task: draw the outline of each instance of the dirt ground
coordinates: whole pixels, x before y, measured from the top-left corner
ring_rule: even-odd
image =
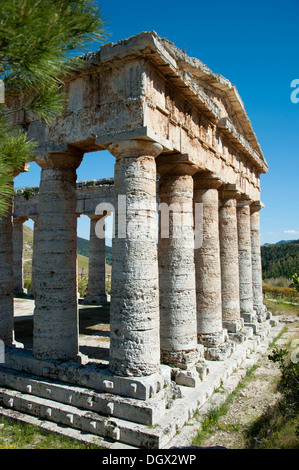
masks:
[[[229,406],[228,412],[220,418],[209,437],[202,442],[201,446],[207,447],[222,446],[228,449],[242,449],[246,448],[246,442],[245,433],[256,420],[278,401],[281,395],[277,390],[277,385],[281,374],[277,364],[269,360],[268,357],[272,350],[271,345],[263,356],[259,360],[255,369],[250,378],[245,379],[244,387],[242,387],[238,390]],[[298,316],[294,315],[290,316],[280,316],[281,320],[285,320],[286,330],[280,338],[276,341],[275,345],[280,348],[286,348],[292,340],[299,337],[299,325]],[[256,440],[254,447],[258,448],[260,443]]]

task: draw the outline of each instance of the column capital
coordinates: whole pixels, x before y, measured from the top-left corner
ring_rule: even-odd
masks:
[[[221,200],[230,199],[236,199],[240,197],[241,193],[241,191],[239,187],[235,184],[223,184],[219,189],[219,198],[221,202]]]
[[[250,204],[250,212],[253,213],[259,211],[266,206],[262,203],[262,202],[258,200],[259,201],[255,201]]]
[[[50,153],[46,156],[42,157],[36,157],[35,162],[43,169],[54,169],[58,168],[67,170],[69,168],[73,169],[77,169],[81,163],[83,156],[83,152],[76,149],[71,149],[73,150],[62,152]]]
[[[19,223],[22,224],[27,220],[28,220],[28,217],[24,216],[20,216],[22,217],[14,218],[13,220],[13,224]]]
[[[134,139],[130,140],[126,140],[113,142],[108,148],[109,152],[117,159],[124,157],[135,157],[150,156],[155,158],[161,153],[163,149],[162,145],[156,142],[147,140],[139,139]]]
[[[251,206],[249,205],[253,202],[251,198],[247,195],[243,193],[238,197],[237,202],[237,207],[242,207]]]
[[[215,174],[209,171],[202,171],[204,172],[200,172],[196,173],[193,177],[194,181],[194,189],[219,189],[219,187],[224,184],[223,183],[219,174]]]
[[[165,155],[161,155],[156,159],[157,169],[158,174],[162,176],[166,175],[181,176],[192,176],[199,171],[199,167],[191,162],[188,154],[183,154],[179,153],[177,154]]]

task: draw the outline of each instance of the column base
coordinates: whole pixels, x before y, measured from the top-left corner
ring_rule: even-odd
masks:
[[[204,346],[204,355],[206,360],[221,361],[227,359],[234,350],[234,345],[229,341],[229,337],[226,329],[224,329],[220,332],[210,333],[198,333],[198,342]]]
[[[199,373],[196,367],[195,366],[187,370],[183,370],[178,368],[172,369],[171,374],[172,377],[177,385],[180,385],[190,387],[195,387],[200,383],[201,379],[199,375]]]
[[[13,296],[23,295],[27,295],[27,289],[23,288],[24,289],[15,289],[13,294],[15,295]]]
[[[91,295],[87,294],[84,298],[83,303],[86,305],[101,305],[110,301],[110,296],[106,295]]]
[[[267,318],[267,308],[263,303],[262,305],[254,306],[254,310],[256,314],[257,320],[260,323],[264,322]]]
[[[250,312],[241,312],[241,318],[243,319],[244,323],[253,323],[257,321],[257,316],[255,311],[253,310]]]
[[[257,323],[245,323],[243,318],[239,319],[241,320],[231,321],[224,321],[223,323],[223,327],[227,329],[229,338],[229,340],[233,342],[238,344],[242,343],[248,339],[249,337],[253,337],[254,332],[257,328]],[[254,327],[252,327],[252,324],[254,324]]]
[[[177,367],[171,367],[171,376],[178,386],[179,385],[190,387],[195,387],[203,380],[204,380],[209,372],[209,369],[204,357],[204,346],[198,343],[197,350],[197,355],[196,353],[197,362],[188,366],[183,368]]]
[[[242,317],[240,320],[226,321],[224,321],[222,322],[223,328],[227,330],[229,334],[230,333],[236,333],[242,330],[242,329],[244,325],[244,321]]]
[[[251,326],[246,326],[244,325],[241,331],[239,331],[235,333],[229,333],[229,339],[234,343],[238,344],[243,343],[250,338],[253,339],[254,335],[254,328]]]
[[[175,367],[181,370],[188,370],[193,367],[200,360],[203,355],[202,349],[197,347],[196,348],[188,351],[173,351],[161,350],[161,362],[170,366]]]

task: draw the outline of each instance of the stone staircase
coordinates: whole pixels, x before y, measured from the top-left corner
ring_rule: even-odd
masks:
[[[49,379],[0,366],[0,405],[5,409],[14,410],[27,415],[37,417],[41,420],[48,421],[84,432],[107,439],[113,442],[121,442],[132,446],[148,448],[159,448],[161,441],[161,436],[155,430],[155,426],[164,414],[172,399],[169,388],[162,390],[149,400],[141,400],[119,396],[108,393],[100,393],[90,389]]]
[[[5,364],[0,366],[0,414],[33,423],[58,433],[64,434],[68,431],[73,430],[73,437],[96,442],[104,447],[112,448],[128,446],[136,448],[155,449],[168,448],[176,435],[192,417],[195,411],[203,406],[218,388],[222,385],[241,367],[261,342],[268,343],[273,336],[278,334],[282,326],[272,319],[268,319],[260,329],[260,333],[237,345],[230,357],[223,361],[206,361],[208,372],[203,379],[193,387],[179,385],[170,379],[169,367],[164,370],[161,376],[144,378],[139,381],[134,378],[122,380],[113,376],[109,377],[106,370],[94,370],[92,365],[78,365],[35,360],[29,351],[12,348],[7,348],[5,356]]]

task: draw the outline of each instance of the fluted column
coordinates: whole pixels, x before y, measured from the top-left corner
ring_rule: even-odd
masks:
[[[144,376],[157,372],[160,367],[159,303],[158,270],[157,250],[156,239],[157,235],[156,218],[156,167],[155,158],[162,150],[162,146],[156,143],[142,140],[130,140],[113,143],[108,149],[116,158],[114,178],[115,234],[112,246],[112,267],[110,321],[110,358],[109,367],[111,372],[123,376]]]
[[[157,170],[160,176],[159,183],[159,270],[161,357],[163,363],[185,369],[192,367],[199,358],[197,342],[196,300],[195,279],[193,213],[193,175],[198,169],[192,165],[181,162],[174,165],[164,164],[157,164]]]
[[[221,275],[219,235],[218,208],[218,189],[222,183],[218,177],[210,173],[200,173],[194,176],[194,204],[202,204],[203,223],[202,232],[202,246],[195,249],[196,290],[197,294],[197,321],[198,341],[205,346],[206,353],[206,359],[219,360],[226,358],[231,353],[231,347],[226,341],[226,335],[222,325]]]
[[[239,284],[239,272],[238,249],[237,217],[236,210],[236,199],[240,194],[234,185],[224,185],[219,190],[219,225],[220,247],[221,270],[222,290],[222,312],[223,326],[230,332],[235,333],[243,328],[240,315]]]
[[[57,359],[61,360],[76,359],[78,355],[78,313],[77,290],[76,261],[77,257],[76,170],[82,159],[82,154],[74,152],[54,153],[35,161],[42,167],[39,197],[38,240],[36,257],[35,278],[35,300],[34,323],[33,352],[34,356],[40,359]]]
[[[238,237],[239,261],[239,275],[240,297],[240,306],[241,316],[246,323],[252,323],[255,319],[255,314],[253,308],[253,299],[252,276],[252,264],[251,241],[250,210],[250,205],[252,201],[248,198],[243,196],[238,199],[237,204]]]
[[[14,286],[13,263],[13,233],[12,210],[13,203],[12,201],[6,213],[0,217],[0,339],[7,345],[11,345],[14,340],[14,317],[13,296]]]
[[[14,282],[14,295],[24,294],[23,271],[23,224],[26,218],[13,219],[13,260]]]
[[[89,304],[101,304],[107,302],[106,287],[105,251],[105,237],[99,238],[96,233],[96,224],[103,216],[99,215],[90,216],[90,231],[89,254],[88,290],[87,294],[84,299],[84,303]]]
[[[253,299],[253,307],[257,314],[258,319],[261,321],[264,319],[266,309],[263,303],[262,276],[261,248],[260,241],[260,219],[259,210],[265,206],[259,201],[255,201],[250,206],[251,218],[251,240],[252,262],[252,277]]]

